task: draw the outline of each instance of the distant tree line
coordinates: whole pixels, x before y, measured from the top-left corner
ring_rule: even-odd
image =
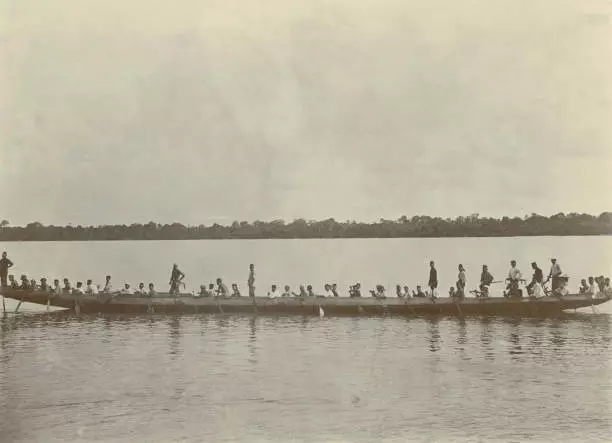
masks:
[[[29,223],[25,227],[13,226],[6,220],[0,221],[0,241],[67,241],[122,240],[176,240],[199,239],[244,239],[347,238],[399,238],[422,237],[478,237],[533,236],[612,235],[612,212],[604,212],[598,216],[574,213],[567,214],[561,213],[549,217],[533,214],[529,216],[495,218],[481,217],[477,214],[453,219],[417,215],[410,218],[403,216],[396,220],[381,219],[375,223],[364,223],[352,221],[338,222],[332,218],[321,221],[308,221],[300,218],[288,223],[282,220],[246,222],[233,222],[229,227],[216,224],[209,226],[186,226],[180,223],[162,224],[151,222],[146,224],[87,226],[46,226],[38,222]]]

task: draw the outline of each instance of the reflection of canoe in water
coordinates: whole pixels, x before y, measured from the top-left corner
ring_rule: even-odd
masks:
[[[321,315],[320,307],[326,316],[365,316],[425,314],[461,316],[466,315],[544,315],[557,314],[561,311],[593,306],[604,303],[612,298],[612,294],[600,294],[594,297],[587,295],[569,295],[562,298],[553,297],[512,299],[500,297],[482,298],[469,298],[459,301],[455,299],[443,298],[433,300],[429,298],[412,298],[408,299],[394,298],[339,298],[289,297],[285,298],[249,297],[226,298],[218,297],[202,297],[185,294],[176,296],[165,293],[159,293],[152,297],[144,296],[111,294],[85,295],[66,294],[54,295],[39,291],[27,291],[2,288],[3,296],[23,302],[69,309],[84,313],[145,313],[149,312],[162,313],[245,313],[287,315]]]

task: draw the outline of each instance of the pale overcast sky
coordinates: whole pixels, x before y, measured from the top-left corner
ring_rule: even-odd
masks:
[[[601,0],[240,0],[54,0],[0,0],[0,217],[16,225],[36,221],[48,224],[93,224],[178,221],[189,224],[280,218],[373,220],[419,214],[447,217],[477,213],[489,216],[583,212],[597,213],[612,209],[612,39],[609,2]]]

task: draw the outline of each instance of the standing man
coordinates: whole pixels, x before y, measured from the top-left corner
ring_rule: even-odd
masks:
[[[465,296],[465,289],[467,281],[466,278],[466,274],[465,269],[462,264],[459,264],[458,267],[459,272],[458,275],[458,280],[456,284],[458,294],[455,295],[463,299]]]
[[[560,285],[561,280],[560,278],[562,274],[561,268],[557,262],[556,258],[551,258],[551,263],[552,263],[548,278],[547,278],[546,282],[547,282],[552,279],[552,289],[553,291],[559,287]]]
[[[437,288],[438,284],[437,270],[436,270],[434,261],[430,261],[430,269],[429,280],[428,285],[431,290],[431,295],[434,296],[435,290]]]
[[[255,275],[254,264],[250,264],[249,267],[248,287],[249,289],[249,297],[255,297]]]
[[[170,283],[170,294],[179,294],[180,285],[185,276],[183,272],[178,269],[178,265],[175,263],[172,268],[170,280],[169,285]]]
[[[516,266],[516,262],[517,261],[513,260],[510,262],[511,266],[506,281],[508,281],[507,290],[506,296],[517,296],[519,293],[519,283],[522,278],[521,272]]]
[[[11,260],[7,258],[7,252],[3,252],[2,254],[2,258],[0,260],[0,283],[2,287],[8,286],[7,285],[8,269],[14,265],[12,261]]]
[[[490,286],[493,282],[494,279],[492,275],[488,270],[488,266],[487,265],[483,265],[482,267],[482,271],[480,279],[480,284],[479,288],[483,296],[488,296],[489,292]]]

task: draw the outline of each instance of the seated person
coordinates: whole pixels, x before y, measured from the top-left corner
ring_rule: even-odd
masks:
[[[598,286],[599,292],[603,292],[604,291],[605,283],[605,279],[602,275],[598,277],[595,280]]]
[[[313,291],[312,285],[307,285],[306,291],[307,289],[307,295],[310,297],[316,297],[316,295]]]
[[[396,287],[396,295],[398,298],[402,298],[404,297],[404,293],[402,291],[401,285],[397,284]]]
[[[241,293],[240,292],[237,284],[235,283],[233,283],[232,286],[232,292],[231,296],[234,297],[241,297]]]
[[[62,290],[63,290],[64,293],[70,293],[72,292],[72,288],[70,283],[68,279],[64,277],[63,281],[64,285]]]
[[[230,295],[227,286],[223,283],[221,278],[217,278],[216,282],[217,284],[217,296],[223,297],[227,297]]]
[[[268,292],[268,297],[271,298],[277,298],[281,296],[280,292],[278,290],[276,285],[274,284],[272,285],[271,286],[271,290],[272,291]]]
[[[607,276],[604,280],[604,285],[603,292],[610,293],[608,292],[612,292],[612,288],[610,282],[610,278],[608,277]]]
[[[553,292],[553,295],[561,297],[561,296],[565,296],[569,294],[569,292],[567,288],[568,284],[568,277],[565,275],[561,275],[559,279],[558,285]],[[543,289],[541,293],[544,293]]]
[[[9,284],[9,285],[11,288],[12,289],[19,289],[19,284],[15,278],[12,274],[8,276]]]
[[[599,288],[595,281],[594,277],[591,276],[588,278],[589,288],[588,294],[594,295],[598,293],[599,292]]]
[[[120,294],[125,295],[134,295],[134,289],[130,287],[131,286],[127,283],[125,283],[124,287],[120,292]]]
[[[154,287],[154,285],[153,283],[149,283],[148,288],[148,296],[153,296],[157,294],[157,292]]]
[[[52,291],[53,294],[57,294],[58,295],[62,293],[62,288],[58,279],[54,279]]]
[[[21,280],[20,289],[25,290],[29,290],[30,288],[30,283],[26,275],[22,275],[21,278]]]
[[[77,282],[76,286],[73,290],[72,293],[77,295],[81,295],[84,294],[83,285],[81,281]]]
[[[419,285],[417,285],[416,289],[416,293],[414,290],[412,293],[414,298],[415,297],[426,297],[426,295],[422,290],[421,286]]]
[[[579,294],[587,294],[589,291],[589,286],[587,283],[586,279],[583,278],[581,281],[581,285],[579,288]]]
[[[32,290],[36,290],[37,288],[37,284],[35,279],[31,279],[33,280],[30,280],[30,289]]]
[[[93,283],[91,279],[88,279],[86,283],[86,291],[85,289],[86,294],[93,295],[97,295],[99,292],[98,287],[95,285]]]
[[[356,283],[356,284],[350,287],[349,290],[349,294],[350,298],[359,298],[361,297],[361,293],[360,289],[361,287],[360,283]]]
[[[308,293],[305,288],[304,285],[300,285],[299,288],[299,294],[295,294],[295,296],[303,297],[307,297],[308,295]]]
[[[147,292],[147,291],[143,282],[142,281],[139,285],[138,289],[135,292],[136,295],[144,295],[144,296],[148,295]]]
[[[330,288],[333,296],[335,297],[339,297],[339,295],[337,291],[337,284],[335,283],[333,284],[331,284]]]
[[[531,294],[530,292],[529,296],[535,298],[540,298],[546,296],[546,294],[542,285],[540,282],[536,282],[532,285],[531,290]]]
[[[49,287],[47,283],[47,279],[45,278],[41,278],[40,283],[40,290],[43,291],[47,292],[49,289]]]
[[[325,296],[328,297],[334,297],[334,295],[332,291],[332,286],[329,284],[325,284],[324,286],[325,292]]]
[[[411,296],[411,294],[408,286],[404,286],[404,297],[406,298],[410,298]]]
[[[450,287],[449,290],[449,297],[454,298],[452,297],[456,297],[455,287],[454,289],[454,287]]]
[[[384,286],[379,284],[378,286],[377,284],[375,290],[370,290],[372,297],[377,298],[386,298]]]

